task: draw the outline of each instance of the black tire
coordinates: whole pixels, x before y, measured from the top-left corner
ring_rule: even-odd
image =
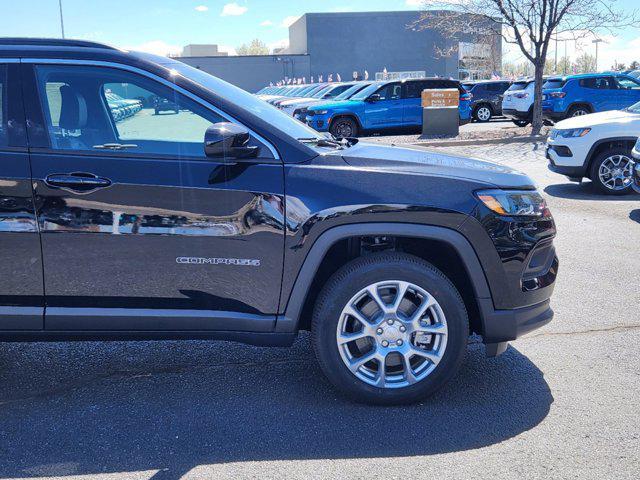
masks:
[[[630,194],[633,190],[633,182],[629,182],[628,186],[619,190],[615,190],[607,186],[600,178],[599,172],[602,165],[607,159],[613,156],[619,155],[623,157],[628,161],[634,162],[629,149],[619,148],[611,148],[599,153],[592,162],[590,169],[590,177],[595,188],[601,193],[608,195],[623,195]]]
[[[570,108],[567,114],[567,118],[568,118],[585,115],[592,113],[590,108],[586,106],[582,105],[575,105]]]
[[[440,271],[429,263],[417,257],[402,253],[391,252],[374,254],[356,259],[339,269],[327,282],[317,298],[312,319],[312,344],[321,369],[333,385],[355,401],[384,405],[414,403],[431,395],[452,379],[459,369],[464,359],[469,332],[468,319],[464,303],[452,282]],[[341,358],[336,339],[340,313],[349,300],[362,289],[374,283],[389,280],[400,280],[410,282],[424,289],[436,299],[445,314],[448,328],[447,344],[441,360],[430,374],[416,383],[398,388],[379,388],[362,381],[349,370]]]
[[[179,114],[179,109],[175,109],[174,112],[175,114]]]
[[[160,111],[156,108],[155,110],[154,108],[154,113],[155,115],[159,115]]]
[[[528,120],[513,120],[513,122],[516,126],[521,127],[525,127],[531,122]]]
[[[357,122],[353,118],[349,117],[338,117],[332,121],[330,126],[329,131],[334,137],[338,138],[357,137],[359,134],[359,128]]]
[[[489,105],[485,104],[481,104],[476,107],[473,112],[473,116],[476,121],[482,123],[490,121],[493,116],[493,110]]]

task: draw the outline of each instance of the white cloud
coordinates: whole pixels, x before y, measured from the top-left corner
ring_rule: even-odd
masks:
[[[281,25],[282,28],[289,28],[294,22],[300,18],[300,16],[287,16],[282,20]]]
[[[203,5],[198,5],[200,6],[196,6],[194,9],[199,12],[204,12],[208,11],[209,8],[207,6]]]
[[[241,6],[234,2],[235,3],[229,3],[224,6],[220,16],[239,16],[244,14],[248,11],[248,7]]]
[[[270,20],[266,20],[262,22],[261,21],[260,26],[266,27],[274,25],[272,24],[274,23]]]
[[[285,38],[268,44],[268,49],[269,47],[270,52],[272,52],[276,49],[288,48],[289,46],[289,38]]]
[[[173,55],[179,55],[182,51],[182,47],[176,45],[172,45],[165,42],[161,40],[155,40],[147,42],[141,44],[130,46],[125,46],[124,49],[128,50],[132,50],[150,53],[164,56]]]

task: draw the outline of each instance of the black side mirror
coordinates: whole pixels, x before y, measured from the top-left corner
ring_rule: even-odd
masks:
[[[370,95],[367,99],[367,102],[371,103],[375,103],[381,100],[381,98],[380,94],[376,94],[378,93]]]
[[[204,146],[205,155],[210,158],[225,159],[225,158],[234,160],[248,158],[256,158],[259,151],[259,146],[249,146],[250,132],[244,127],[233,123],[225,122],[220,122],[209,126],[205,133]]]

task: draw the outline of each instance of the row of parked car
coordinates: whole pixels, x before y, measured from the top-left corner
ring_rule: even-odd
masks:
[[[360,81],[278,87],[269,87],[257,93],[259,97],[274,105],[320,132],[328,132],[337,137],[356,137],[366,133],[394,130],[420,131],[422,125],[421,92],[426,89],[459,89],[459,123],[464,124],[470,122],[472,117],[471,93],[466,90],[459,81],[441,78],[426,78],[395,81]]]
[[[107,103],[115,121],[118,122],[133,116],[141,110],[142,110],[142,101],[135,99],[125,99],[112,92],[106,92],[105,96]]]

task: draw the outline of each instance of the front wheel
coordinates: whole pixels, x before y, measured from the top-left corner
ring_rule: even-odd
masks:
[[[357,401],[384,405],[413,403],[432,394],[449,381],[459,369],[465,355],[468,332],[468,319],[464,303],[455,287],[445,275],[428,262],[411,255],[392,252],[375,254],[356,259],[343,267],[331,277],[320,293],[314,309],[312,324],[312,341],[319,364],[328,379],[339,389]]]
[[[602,193],[612,195],[624,195],[632,192],[633,184],[633,160],[628,150],[621,148],[613,148],[600,153],[594,160],[591,169],[591,178],[596,188]]]
[[[332,135],[337,138],[343,138],[358,137],[358,126],[357,122],[353,119],[348,117],[341,117],[332,121],[329,130]]]
[[[591,112],[587,107],[581,106],[573,106],[569,111],[567,117],[575,117],[587,115],[591,113]]]
[[[487,122],[491,120],[492,116],[492,111],[490,107],[486,105],[480,105],[474,112],[474,118],[479,122]]]
[[[513,122],[516,126],[521,127],[525,127],[530,123],[529,120],[513,120]]]

